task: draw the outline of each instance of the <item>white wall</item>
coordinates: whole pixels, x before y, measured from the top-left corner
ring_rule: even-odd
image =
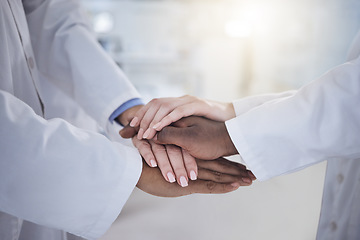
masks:
[[[111,32],[99,34],[99,38],[110,40],[110,53],[120,64],[130,79],[144,96],[146,100],[161,96],[178,96],[186,93],[219,100],[226,101],[252,94],[286,90],[300,87],[314,79],[330,68],[345,61],[347,49],[360,24],[360,2],[355,0],[276,0],[258,1],[224,0],[220,1],[212,0],[125,1],[83,0],[92,18],[102,11],[110,12],[114,18],[114,27]],[[226,195],[196,195],[173,199],[157,198],[135,190],[118,219],[102,240],[127,239],[133,240],[170,239],[174,240],[191,239],[207,240],[224,239],[228,240],[243,239],[310,240],[315,238],[320,209],[323,183],[326,163],[322,163],[299,172],[285,176],[278,177],[266,182],[256,182],[251,186]],[[225,25],[230,21],[238,21],[240,27],[251,26],[251,32],[245,37],[236,38],[230,37],[225,33]]]

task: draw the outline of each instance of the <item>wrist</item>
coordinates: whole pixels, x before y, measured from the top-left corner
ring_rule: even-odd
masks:
[[[207,117],[214,120],[221,121],[226,121],[235,117],[236,117],[236,115],[234,107],[232,103],[230,102],[218,102],[212,101],[207,104],[211,107],[207,111],[209,115],[210,116],[204,115]]]
[[[224,145],[223,147],[224,151],[224,155],[222,156],[229,156],[238,154],[238,152],[233,142],[232,141],[230,136],[227,130],[225,123],[223,125],[224,129],[223,140]]]
[[[226,121],[235,117],[236,117],[236,115],[233,103],[231,102],[222,103],[224,104],[225,119],[226,117],[225,121]]]
[[[131,121],[135,114],[143,105],[139,105],[132,107],[128,109],[123,112],[117,117],[116,116],[116,121],[117,121],[124,126],[128,125],[130,121]]]

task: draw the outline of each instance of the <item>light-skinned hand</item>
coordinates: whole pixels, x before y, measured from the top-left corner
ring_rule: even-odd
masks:
[[[139,127],[137,134],[138,139],[151,139],[155,136],[156,132],[161,130],[172,123],[184,117],[193,116],[201,116],[218,121],[225,121],[235,117],[235,112],[232,103],[224,103],[202,99],[192,96],[187,95],[177,98],[164,98],[154,99],[137,111],[130,123],[130,127]]]
[[[198,175],[198,168],[196,163],[195,158],[182,149],[174,145],[166,145],[158,144],[151,140],[142,139],[140,140],[133,136],[132,140],[134,145],[139,151],[147,165],[151,167],[159,167],[163,176],[165,180],[171,183],[176,181],[180,186],[184,187],[188,186],[189,179],[196,180]]]
[[[154,167],[159,166],[164,177],[167,181],[172,182],[177,181],[180,186],[185,187],[188,185],[189,179],[196,180],[198,173],[196,162],[194,157],[193,157],[184,151],[180,148],[172,145],[165,145],[157,144],[152,141],[141,140],[133,139],[133,143],[135,147],[137,147],[140,153],[143,157],[145,161],[149,166]],[[128,125],[130,120],[134,117],[134,115],[144,105],[139,105],[128,109],[118,116],[117,119],[118,122],[124,125]],[[131,128],[131,131],[136,131],[137,129]]]

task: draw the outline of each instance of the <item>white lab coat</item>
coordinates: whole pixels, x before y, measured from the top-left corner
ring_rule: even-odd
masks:
[[[67,0],[46,1],[42,0],[0,0],[0,123],[0,149],[1,153],[0,170],[0,214],[0,239],[66,239],[67,235],[63,232],[52,228],[63,230],[90,239],[97,239],[107,230],[118,215],[138,180],[141,170],[141,158],[136,150],[116,141],[117,127],[109,122],[108,118],[115,109],[126,101],[140,96],[113,62],[101,49],[84,20],[83,13],[77,1]],[[96,132],[76,127],[63,119],[71,120],[76,125],[89,129],[101,128],[110,136],[114,136],[114,142]],[[44,228],[39,225],[44,225],[51,228]]]
[[[322,208],[317,237],[318,240],[337,240],[341,239],[354,240],[360,239],[360,56],[360,33],[359,33],[350,52],[348,62],[334,68],[318,79],[298,90],[277,94],[251,97],[233,102],[237,117],[226,122],[227,129],[240,155],[259,180],[265,180],[280,175],[299,170],[319,162],[327,160],[328,164],[323,196]]]

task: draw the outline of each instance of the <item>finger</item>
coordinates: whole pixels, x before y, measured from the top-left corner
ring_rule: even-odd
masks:
[[[155,141],[162,144],[171,144],[179,146],[185,149],[187,149],[187,145],[192,136],[193,132],[192,134],[191,128],[183,128],[168,126],[170,127],[166,127],[161,131],[157,133],[156,138],[154,138]]]
[[[156,167],[157,165],[155,158],[156,159],[152,151],[151,146],[147,140],[140,140],[135,137],[133,137],[132,140],[134,145],[138,150],[145,161],[150,167]]]
[[[254,180],[244,165],[234,162],[228,160],[224,158],[218,158],[220,159],[212,160],[197,160],[197,165],[198,163],[199,168],[203,168],[219,173],[231,175],[236,176],[241,186],[244,186],[251,185],[253,180]]]
[[[147,110],[148,110],[149,106],[147,103],[146,105],[140,108],[135,114],[133,118],[130,122],[129,124],[131,127],[135,127],[139,126],[140,122]]]
[[[190,104],[193,100],[191,96],[182,96],[184,97],[176,98],[171,98],[167,101],[163,101],[162,105],[154,117],[152,121],[149,126],[149,128],[154,130],[154,132],[156,128],[155,125],[158,125],[161,120],[169,114],[177,109],[187,109],[186,106],[191,106]],[[182,117],[180,117],[176,120],[178,120]],[[164,127],[163,125],[162,128]]]
[[[148,124],[148,128],[145,132],[144,134],[144,138],[150,139],[155,135],[156,131],[153,127],[158,122],[172,111],[177,108],[181,106],[186,105],[191,101],[191,98],[187,97],[183,97],[179,98],[167,98],[161,99],[158,101],[160,105],[156,113],[152,119],[147,119],[152,121]],[[144,116],[143,121],[144,123],[145,118]],[[144,130],[145,128],[147,126],[144,126]]]
[[[161,106],[156,113],[145,132],[143,137],[148,139],[152,139],[155,135],[157,131],[153,128],[154,124],[158,122],[171,111],[172,107],[177,107],[177,104],[173,106],[171,105]]]
[[[187,187],[188,185],[188,180],[187,173],[185,167],[183,158],[182,151],[179,147],[172,145],[165,145],[167,152],[172,168],[175,173],[176,178],[179,185],[183,187]]]
[[[150,123],[154,117],[157,112],[159,111],[159,107],[157,106],[152,106],[154,107],[150,107],[144,115],[140,122],[140,129],[143,129],[144,131],[144,133],[142,136],[137,136],[140,138],[145,138],[148,137],[144,135],[144,134],[149,132],[149,131],[146,130],[149,128]]]
[[[237,183],[218,183],[211,181],[199,180],[195,180],[197,181],[192,181],[189,183],[189,187],[188,187],[192,194],[193,193],[212,194],[219,194],[231,192],[239,188],[241,184]]]
[[[182,149],[181,150],[183,155],[184,163],[186,170],[188,174],[188,177],[192,180],[196,180],[198,175],[198,170],[196,162],[196,159],[187,152],[186,150]]]
[[[163,129],[165,127],[185,117],[191,116],[195,114],[195,110],[197,106],[197,104],[195,103],[190,103],[192,104],[182,105],[175,109],[166,116],[155,125],[154,126],[155,130],[159,131]]]
[[[154,143],[153,141],[149,141],[152,151],[155,156],[157,163],[160,169],[163,176],[168,182],[172,183],[176,181],[175,176],[168,157],[167,152],[164,146],[159,144]]]
[[[249,176],[253,181],[257,179],[255,175],[249,170],[248,169],[248,174]]]
[[[131,138],[135,136],[138,130],[138,128],[134,128],[129,126],[128,124],[127,126],[126,126],[122,129],[119,131],[120,136],[124,138]]]
[[[249,178],[236,175],[231,175],[219,172],[212,171],[207,169],[200,168],[199,171],[199,179],[204,180],[208,180],[219,183],[239,183],[240,186],[247,186],[251,185],[252,181]]]
[[[168,114],[171,110],[170,109],[172,106],[168,105],[164,106],[161,106],[154,115],[152,119],[148,119],[147,118],[148,122],[145,122],[146,117],[143,118],[142,122],[146,123],[148,125],[142,125],[140,126],[147,130],[145,132],[143,136],[143,137],[149,139],[153,138],[156,133],[156,131],[153,127],[155,121],[156,122],[164,116]],[[177,106],[175,105],[174,105],[175,108]]]
[[[244,165],[230,161],[224,158],[217,158],[219,159],[211,160],[197,160],[198,167],[208,169],[216,172],[220,172],[232,175],[239,175],[245,177],[249,177],[248,172],[248,171]]]

